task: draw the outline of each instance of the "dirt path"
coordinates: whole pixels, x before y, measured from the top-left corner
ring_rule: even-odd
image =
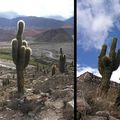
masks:
[[[15,67],[15,64],[10,60],[0,59],[0,66],[13,69],[17,69]],[[28,67],[33,67],[33,65],[29,65]]]
[[[54,56],[53,53],[53,52],[47,50],[43,50],[44,54],[45,52],[46,57],[56,60],[59,60],[59,58]],[[66,59],[66,62],[70,63],[74,60],[71,59]]]

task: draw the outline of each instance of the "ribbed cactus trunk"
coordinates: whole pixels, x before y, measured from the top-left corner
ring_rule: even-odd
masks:
[[[102,76],[101,83],[99,89],[99,96],[106,96],[108,91],[110,87],[110,79],[113,71],[117,70],[119,66],[120,62],[120,48],[117,53],[116,50],[117,38],[113,38],[112,44],[110,50],[109,56],[106,56],[107,46],[108,45],[103,45],[102,48],[101,52],[98,59],[98,69],[100,73]]]
[[[24,25],[23,27],[21,22],[21,26],[19,22],[19,25],[18,32],[16,37],[18,41],[18,45],[17,54],[17,58],[20,58],[20,59],[17,59],[16,67],[17,75],[17,83],[18,89],[18,93],[24,93],[24,78],[23,71],[23,67],[21,67],[21,61],[20,60],[21,58],[20,57],[23,57],[21,56],[20,56],[20,52],[22,44],[22,37],[23,29]]]
[[[31,53],[31,49],[29,48],[26,40],[22,40],[22,37],[25,25],[24,21],[19,21],[18,24],[18,31],[16,37],[16,39],[13,39],[12,42],[12,53],[13,61],[16,66],[17,77],[17,81],[18,93],[24,94],[24,72],[25,66],[26,68],[29,62]]]
[[[103,74],[101,81],[102,81],[100,87],[100,93],[98,94],[103,95],[101,94],[106,95],[107,95],[108,91],[110,87],[110,80],[112,73],[111,71],[105,71]]]
[[[22,93],[23,95],[24,91],[24,78],[23,71],[21,70],[18,69],[20,68],[16,68],[17,70],[17,83],[18,89],[18,93]]]

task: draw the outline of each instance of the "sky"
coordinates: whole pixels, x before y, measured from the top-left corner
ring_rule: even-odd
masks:
[[[88,71],[93,73],[96,75],[101,76],[99,73],[97,66],[97,58],[100,52],[101,47],[104,43],[107,44],[108,48],[108,53],[111,43],[112,37],[116,36],[117,37],[118,37],[117,49],[120,48],[120,0],[77,0],[77,77],[86,71]],[[119,77],[120,79],[120,66],[117,71],[113,72],[111,79],[112,80],[119,82],[120,82]]]
[[[74,8],[74,0],[1,0],[0,3],[0,12],[2,12],[11,11],[16,12],[21,15],[34,16],[44,17],[45,16],[54,16],[58,15],[63,17],[66,18],[71,18],[69,17],[73,16],[74,10],[73,12]]]

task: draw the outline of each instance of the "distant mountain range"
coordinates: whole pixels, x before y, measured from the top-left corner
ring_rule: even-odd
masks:
[[[49,18],[38,17],[28,16],[30,17],[25,16],[23,17],[19,17],[11,19],[4,18],[0,18],[0,28],[5,29],[17,28],[16,27],[17,21],[22,19],[23,20],[24,20],[26,24],[26,28],[33,28],[46,29],[53,28],[68,27],[73,27],[74,24],[73,17],[67,20],[63,21],[53,19]]]
[[[17,26],[16,26],[18,21],[20,20],[24,20],[26,25],[24,35],[26,37],[35,38],[33,39],[37,42],[45,41],[43,42],[68,42],[73,40],[72,37],[72,36],[74,33],[74,17],[72,17],[68,19],[66,19],[61,16],[52,16],[44,17],[26,16],[21,16],[15,12],[14,12],[8,11],[10,12],[0,12],[0,41],[8,41],[14,38],[16,34],[16,32]]]
[[[4,18],[11,19],[23,16],[24,16],[26,15],[21,15],[16,12],[12,11],[6,11],[4,12],[0,12],[0,18]],[[59,15],[51,15],[49,16],[44,16],[44,18],[49,18],[57,20],[62,20],[63,21],[67,19]]]
[[[11,18],[11,19],[0,17],[0,41],[8,41],[14,38],[16,33],[17,26],[16,26],[18,21],[20,20],[24,20],[26,25],[25,30],[24,36],[27,37],[34,37],[35,40],[42,41],[55,41],[57,40],[59,42],[66,41],[70,41],[72,40],[72,36],[74,33],[74,18],[72,17],[68,19],[63,21],[64,20],[57,20],[49,18],[38,17],[30,16],[20,16],[22,17]],[[1,17],[1,13],[0,15]],[[15,15],[17,15],[16,13]],[[52,37],[51,35],[52,33]]]
[[[33,16],[29,16],[19,15],[18,13],[11,11],[7,11],[9,12],[0,12],[0,28],[9,29],[10,27],[10,29],[14,27],[16,27],[16,25],[17,21],[21,19],[25,21],[27,29],[28,28],[42,28],[40,29],[49,28],[57,28],[66,26],[68,27],[72,26],[73,28],[74,21],[73,17],[72,17],[68,19],[63,18],[63,17],[58,15],[54,16],[39,17]]]
[[[57,15],[55,16],[49,16],[44,18],[49,18],[57,20],[62,20],[63,21],[67,19],[61,16]]]

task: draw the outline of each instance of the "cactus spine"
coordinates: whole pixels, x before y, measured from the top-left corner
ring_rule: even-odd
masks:
[[[101,81],[99,95],[107,95],[107,93],[110,87],[110,79],[113,71],[117,70],[118,66],[119,68],[120,60],[120,48],[116,53],[116,50],[117,38],[114,37],[112,41],[112,44],[110,49],[109,56],[106,56],[107,45],[104,44],[102,47],[102,48],[101,52],[98,58],[98,69],[101,75],[102,75],[102,79]]]
[[[12,55],[13,61],[16,66],[17,77],[17,81],[18,93],[20,93],[24,94],[24,74],[23,72],[24,70],[27,66],[30,60],[30,56],[32,51],[31,52],[31,48],[28,47],[28,44],[26,40],[22,40],[23,33],[25,25],[24,21],[20,20],[19,22],[18,20],[18,29],[17,33],[16,38],[12,40]]]
[[[65,54],[64,56],[63,53],[62,48],[60,48],[60,52],[59,63],[59,71],[62,73],[66,72],[65,71],[66,58]]]

